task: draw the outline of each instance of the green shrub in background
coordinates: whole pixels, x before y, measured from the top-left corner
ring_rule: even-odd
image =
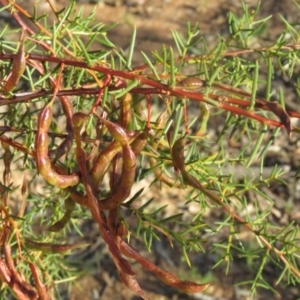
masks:
[[[142,53],[145,65],[132,66],[135,43],[135,30],[127,53],[117,48],[106,37],[111,26],[95,23],[93,16],[83,18],[81,12],[75,13],[73,5],[61,11],[55,11],[56,23],[46,27],[46,16],[30,15],[12,1],[0,0],[3,7],[20,27],[18,44],[9,39],[14,30],[7,25],[1,32],[1,115],[3,178],[1,189],[1,248],[0,277],[2,281],[2,298],[12,293],[19,299],[51,299],[59,296],[59,283],[71,281],[82,273],[69,266],[67,254],[88,245],[70,242],[70,232],[83,233],[80,226],[85,219],[92,218],[99,228],[99,233],[107,245],[122,281],[143,298],[147,299],[127,258],[133,259],[168,285],[189,293],[203,292],[211,283],[185,281],[153,264],[131,246],[131,238],[141,239],[150,252],[154,241],[166,236],[171,246],[178,245],[187,264],[194,268],[188,254],[196,251],[205,252],[210,241],[217,258],[214,268],[225,266],[224,277],[235,260],[243,258],[256,275],[250,280],[238,283],[250,289],[253,298],[261,287],[276,293],[276,285],[296,285],[300,279],[298,267],[299,240],[298,225],[292,221],[283,227],[273,216],[276,209],[270,187],[286,184],[281,179],[285,171],[276,165],[267,166],[267,158],[276,139],[280,138],[286,143],[297,140],[299,130],[291,118],[299,119],[300,113],[285,108],[285,96],[282,89],[274,90],[275,75],[288,77],[294,84],[295,95],[299,96],[299,34],[296,26],[292,26],[282,17],[286,29],[271,46],[251,48],[252,40],[258,38],[269,18],[256,20],[258,10],[249,12],[246,4],[241,18],[230,13],[228,19],[230,38],[225,40],[221,36],[217,45],[212,49],[199,34],[198,26],[187,25],[186,37],[173,32],[177,52],[163,45],[161,50],[153,52],[151,58]],[[168,186],[172,189],[187,189],[183,199],[178,199],[184,208],[196,204],[197,212],[190,221],[184,221],[182,211],[170,216],[154,196],[144,203],[139,199],[154,185]],[[266,268],[271,265],[276,271],[276,282],[267,281],[265,274]],[[132,190],[146,177],[150,181],[132,194]],[[22,186],[14,184],[19,173],[25,174]],[[90,50],[95,44],[99,45],[99,50]],[[35,24],[35,31],[27,22]],[[219,214],[217,221],[213,213]]]

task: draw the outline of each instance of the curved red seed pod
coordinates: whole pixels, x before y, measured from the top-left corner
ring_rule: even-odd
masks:
[[[117,141],[113,141],[109,146],[101,151],[96,160],[89,174],[90,176],[92,188],[95,190],[97,190],[102,178],[106,172],[111,162],[116,155],[122,150],[122,146]],[[81,205],[87,206],[87,199],[86,195],[79,194],[76,192],[72,192],[70,196],[73,201]],[[99,205],[100,209],[105,210],[109,209],[114,205],[109,205],[103,204],[106,202],[101,201]],[[136,137],[136,131],[129,136],[129,142],[133,141]],[[141,149],[141,145],[139,143],[139,149]],[[124,193],[120,189],[119,193]],[[129,155],[133,155],[130,152]],[[132,180],[133,175],[133,173],[131,178]],[[127,165],[129,167],[133,167],[128,165]],[[134,150],[138,151],[137,149]],[[117,197],[117,195],[114,196]],[[109,200],[106,201],[109,202]]]
[[[70,192],[70,198],[76,203],[83,206],[88,207],[89,207],[89,201],[86,195],[84,195],[76,191],[73,191],[69,190]]]
[[[68,97],[64,96],[60,96],[59,98],[62,106],[63,111],[66,117],[66,126],[67,136],[57,148],[53,150],[50,150],[48,154],[51,160],[56,160],[63,156],[65,154],[71,149],[73,141],[74,134],[73,133],[73,126],[72,117],[74,113],[74,109],[72,104]]]
[[[116,141],[113,141],[112,143],[107,146],[107,148],[103,149],[97,157],[93,166],[91,170],[90,169],[90,174],[92,186],[96,189],[99,185],[110,164],[113,159],[122,149],[121,145]]]
[[[24,145],[13,140],[14,139],[9,138],[4,135],[0,135],[0,141],[9,145],[13,147],[13,148],[18,150],[22,152],[32,156],[33,157],[35,157],[35,153],[29,149]]]
[[[176,180],[166,175],[163,171],[158,164],[156,159],[152,157],[149,157],[148,159],[150,167],[152,168],[152,171],[157,180],[163,183],[164,183],[170,187],[183,188],[182,184]]]
[[[109,230],[106,224],[102,223],[100,224],[99,225],[99,230],[102,237],[108,246],[109,250],[111,254],[115,264],[120,274],[121,273],[126,274],[132,276],[136,275],[134,271],[132,269],[130,265],[127,260],[122,257],[120,250],[116,244],[114,237],[110,231]],[[102,220],[104,219],[102,216]],[[100,213],[103,214],[103,212]]]
[[[19,299],[23,299],[34,300],[38,298],[38,296],[36,292],[31,285],[30,286],[27,282],[23,281],[20,275],[17,271],[15,267],[14,262],[11,256],[11,249],[10,245],[6,244],[4,247],[4,252],[7,266],[11,274],[11,279],[9,283],[10,288],[12,289]]]
[[[172,157],[174,165],[181,171],[183,171],[185,170],[184,157],[184,153],[185,139],[186,138],[182,137],[175,142],[172,148]]]
[[[97,116],[102,123],[104,123],[107,128],[111,134],[114,138],[116,140],[123,146],[127,146],[128,144],[128,137],[126,132],[121,126]]]
[[[95,160],[94,164],[89,174],[90,174],[92,184],[93,188],[97,189],[112,160],[122,149],[120,143],[115,140],[110,143],[106,148],[101,151]],[[137,132],[130,132],[130,136],[128,136],[128,139],[129,143],[135,140],[137,136]]]
[[[148,298],[144,292],[141,288],[138,282],[135,278],[136,277],[132,276],[122,273],[119,272],[119,274],[120,278],[125,285],[131,290],[139,295],[142,299],[147,300],[148,300]]]
[[[57,232],[61,230],[67,225],[71,218],[72,213],[75,208],[75,202],[71,199],[73,198],[67,198],[65,201],[65,209],[66,207],[65,213],[61,219],[49,227],[48,230],[53,232]]]
[[[38,118],[38,128],[36,136],[35,146],[36,150],[36,158],[37,168],[39,172],[47,182],[53,185],[61,188],[65,188],[79,184],[79,178],[78,174],[62,175],[58,173],[52,168],[50,159],[48,155],[48,144],[49,138],[47,133],[51,123],[52,115],[52,109],[53,101],[50,101],[40,112]]]
[[[80,131],[82,127],[88,116],[82,113],[76,113],[73,117],[74,129],[74,133],[76,144],[76,156],[79,168],[81,172],[82,178],[83,183],[85,188],[88,206],[94,219],[98,223],[99,231],[102,237],[107,244],[110,252],[119,272],[130,275],[135,275],[131,268],[129,264],[122,256],[119,249],[116,244],[113,236],[106,224],[106,218],[102,211],[99,210],[98,204],[98,200],[95,196],[92,188],[91,183],[86,164],[87,157],[85,152],[81,146]]]
[[[130,149],[128,138],[126,133],[124,129],[118,125],[111,122],[103,119],[99,117],[100,121],[104,123],[107,127],[113,137],[121,144],[122,148],[123,163],[122,170],[119,187],[113,192],[111,196],[103,200],[99,201],[99,208],[102,210],[108,209],[109,210],[116,208],[119,205],[130,195],[131,189],[135,179],[136,159],[134,152]]]
[[[152,169],[152,171],[157,180],[163,183],[164,183],[170,187],[183,188],[182,184],[177,180],[170,177],[164,173],[162,169],[159,165],[156,158],[152,157],[148,157],[149,164]],[[167,112],[165,110],[159,117],[156,123],[159,129],[163,128],[166,122],[166,116]],[[157,141],[156,143],[154,139],[153,139],[151,145],[156,151],[158,147]]]
[[[187,281],[182,281],[178,278],[172,274],[168,272],[161,269],[140,255],[137,251],[127,244],[122,240],[121,240],[119,245],[122,253],[127,256],[135,260],[143,266],[147,270],[151,272],[155,275],[166,284],[172,286],[189,293],[195,293],[200,292],[207,288],[211,283],[203,284],[198,284],[193,282]]]
[[[217,204],[222,206],[231,214],[232,214],[229,208],[222,203],[221,199],[213,192],[207,189],[192,175],[188,173],[185,169],[184,156],[184,152],[185,138],[181,136],[174,144],[172,150],[172,157],[174,165],[180,170],[184,183],[194,188],[199,190]]]
[[[123,155],[123,161],[122,172],[120,180],[119,187],[107,198],[99,201],[99,208],[102,210],[110,210],[115,208],[121,204],[125,200],[129,197],[131,190],[133,183],[134,185],[135,177],[136,163],[136,159],[135,155],[129,146],[127,147],[123,147],[122,153]]]
[[[37,242],[29,239],[25,239],[25,245],[30,249],[43,252],[46,253],[67,253],[75,249],[81,248],[89,246],[90,245],[86,243],[84,244],[57,244],[49,243]]]
[[[50,298],[48,294],[46,286],[43,283],[40,279],[39,276],[37,268],[33,263],[29,263],[30,268],[34,279],[35,285],[36,288],[39,296],[39,300],[50,300]]]
[[[13,90],[15,88],[24,72],[26,67],[26,59],[24,49],[24,42],[25,38],[24,37],[24,33],[22,33],[20,44],[20,46],[13,60],[11,72],[6,81],[2,89],[5,92],[9,92]]]
[[[58,95],[58,99],[59,99],[62,106],[63,111],[66,117],[66,126],[67,136],[57,148],[49,151],[48,155],[52,161],[58,159],[62,156],[69,151],[72,146],[73,138],[73,126],[72,117],[74,113],[74,109],[72,104],[68,97],[63,95]],[[49,79],[54,90],[54,94],[58,93],[59,82],[61,81],[61,72],[57,80],[50,76]],[[45,71],[42,65],[36,61],[30,60],[28,63],[32,65],[41,75],[45,75]],[[63,69],[63,65],[61,65],[61,70]]]
[[[133,151],[136,156],[142,151],[147,143],[147,130],[144,130],[144,131],[140,133],[132,143],[131,146],[132,151]]]
[[[11,273],[6,264],[5,261],[0,258],[0,278],[2,282],[9,283],[11,280]]]

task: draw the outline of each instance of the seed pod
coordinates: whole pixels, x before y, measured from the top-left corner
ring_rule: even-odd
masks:
[[[26,68],[26,59],[24,49],[24,42],[25,38],[24,37],[24,33],[22,33],[20,44],[19,48],[14,58],[13,57],[12,67],[11,71],[3,87],[2,88],[3,91],[8,93],[9,92],[13,90],[17,85]]]

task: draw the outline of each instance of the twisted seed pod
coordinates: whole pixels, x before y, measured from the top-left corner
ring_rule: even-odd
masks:
[[[121,144],[122,148],[123,163],[122,170],[119,187],[107,198],[103,200],[99,201],[99,206],[101,210],[106,209],[110,210],[115,208],[121,204],[130,194],[132,186],[135,180],[136,161],[136,157],[134,153],[130,148],[127,135],[124,129],[118,125],[104,119],[100,118],[100,119],[107,127],[113,137]]]
[[[26,67],[26,60],[24,48],[24,43],[25,39],[24,37],[24,33],[22,33],[19,49],[13,59],[11,71],[2,89],[5,92],[10,92],[15,88],[24,72]]]
[[[207,196],[218,205],[220,205],[224,207],[224,205],[217,195],[213,192],[208,190],[192,175],[187,172],[185,168],[184,157],[184,153],[185,137],[180,137],[174,144],[172,150],[172,157],[174,165],[178,168],[181,173],[184,183],[194,188],[199,190],[204,194]]]
[[[59,174],[52,168],[50,159],[48,155],[48,148],[49,138],[47,133],[51,123],[52,115],[52,111],[53,101],[50,101],[40,112],[38,118],[38,128],[36,136],[35,146],[36,150],[36,158],[37,168],[39,172],[48,183],[61,188],[65,188],[79,184],[79,177],[77,174],[63,175]]]
[[[122,240],[121,239],[120,246],[121,252],[128,257],[136,260],[140,264],[147,270],[151,272],[166,284],[177,288],[185,292],[190,293],[197,293],[202,291],[208,287],[211,283],[203,284],[198,284],[194,282],[188,281],[182,281],[178,278],[169,272],[163,270],[158,267],[147,260],[142,256],[134,249]]]
[[[91,184],[90,177],[88,173],[86,162],[87,160],[86,154],[81,145],[80,132],[81,129],[88,116],[82,113],[77,113],[73,115],[74,131],[74,135],[76,143],[76,156],[79,168],[81,172],[82,177],[82,181],[85,187],[86,195],[87,200],[84,201],[90,209],[93,217],[98,224],[100,234],[104,240],[107,244],[110,252],[119,272],[133,276],[135,274],[132,270],[128,262],[123,258],[112,234],[107,226],[106,218],[103,212],[99,210],[98,200],[94,194]]]
[[[90,175],[93,188],[97,189],[99,185],[111,162],[114,158],[122,149],[122,148],[119,142],[115,140],[110,143],[106,148],[101,151],[95,160],[95,161],[92,168],[89,173]],[[129,143],[133,141],[134,141],[137,136],[137,132],[132,132],[130,136],[128,137],[129,141]]]
[[[53,232],[57,232],[64,228],[69,221],[70,221],[72,213],[75,208],[75,203],[71,198],[67,198],[66,200],[65,198],[65,209],[66,207],[65,213],[61,219],[52,225],[50,226],[48,230]]]

